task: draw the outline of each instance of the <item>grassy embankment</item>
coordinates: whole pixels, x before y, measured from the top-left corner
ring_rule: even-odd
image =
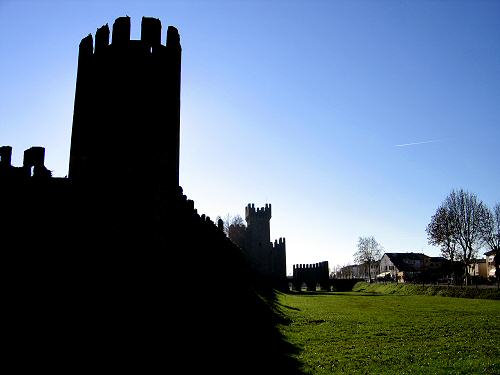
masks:
[[[472,286],[467,287],[445,286],[426,285],[414,284],[392,283],[375,283],[369,284],[365,282],[359,282],[353,286],[353,291],[360,292],[385,294],[408,295],[421,295],[434,296],[455,297],[470,298],[493,299],[500,300],[500,291],[496,288],[485,288],[487,289],[476,288]]]
[[[309,374],[329,374],[333,373],[360,374],[500,374],[500,302],[492,300],[422,296],[385,295],[352,292],[348,293],[302,294],[283,294],[278,297],[284,313],[290,320],[289,324],[279,327],[286,338],[300,349],[297,359],[303,363],[305,372]]]

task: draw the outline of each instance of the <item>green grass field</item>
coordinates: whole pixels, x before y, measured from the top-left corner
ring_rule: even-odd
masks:
[[[449,297],[473,298],[494,299],[500,300],[500,292],[496,287],[484,288],[477,288],[473,286],[467,287],[462,287],[427,285],[423,286],[419,284],[399,283],[375,283],[369,284],[365,282],[359,282],[354,285],[352,290],[358,292],[363,292],[385,294],[408,295],[444,296]]]
[[[355,292],[345,293],[305,294],[280,294],[279,299],[283,313],[289,318],[289,323],[279,327],[288,341],[298,347],[297,359],[304,365],[304,372],[308,374],[329,374],[333,373],[354,374],[500,374],[500,301],[432,296],[377,295]]]

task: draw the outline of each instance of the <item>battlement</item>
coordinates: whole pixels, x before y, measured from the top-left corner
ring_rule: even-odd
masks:
[[[315,291],[318,283],[322,290],[329,290],[329,270],[328,261],[324,261],[319,263],[307,264],[293,264],[293,285],[295,290],[300,291],[303,283],[305,283],[308,291]]]
[[[310,264],[294,264],[293,267],[294,273],[295,275],[295,271],[299,272],[299,273],[304,271],[302,270],[324,270],[324,269],[328,270],[328,261],[324,261],[322,262]]]
[[[255,208],[255,205],[249,203],[245,208],[245,218],[247,222],[253,218],[260,217],[258,218],[263,218],[269,220],[271,219],[271,204],[265,204],[265,207],[258,208],[260,207]]]
[[[1,147],[0,148],[0,167],[11,167],[12,146],[3,146]]]
[[[51,177],[51,172],[44,166],[45,152],[45,148],[41,147],[32,147],[24,151],[23,160],[23,167],[14,167],[11,162],[12,154],[12,146],[2,146],[0,149],[0,177]]]
[[[45,148],[41,147],[32,147],[24,151],[23,166],[26,167],[39,167],[44,166],[45,150]]]
[[[80,46],[80,53],[84,55],[90,55],[103,53],[109,46],[115,49],[125,48],[128,46],[142,46],[145,52],[154,54],[159,48],[181,49],[178,30],[173,26],[168,26],[165,45],[161,45],[162,35],[162,26],[160,20],[152,17],[143,17],[141,24],[141,40],[131,40],[131,22],[129,16],[117,18],[114,22],[111,34],[108,24],[104,25],[96,30],[95,37],[95,44],[91,34],[82,39]],[[110,33],[111,35],[111,43],[110,40]]]
[[[285,238],[281,238],[281,236],[279,239],[274,241],[273,246],[273,248],[277,250],[281,249],[285,249],[286,247],[286,245]]]

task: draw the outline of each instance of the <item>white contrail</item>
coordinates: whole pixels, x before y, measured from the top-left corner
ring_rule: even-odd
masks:
[[[430,143],[438,142],[440,140],[429,140],[427,141],[417,142],[409,143],[394,145],[394,147],[403,147],[417,145],[425,144]]]

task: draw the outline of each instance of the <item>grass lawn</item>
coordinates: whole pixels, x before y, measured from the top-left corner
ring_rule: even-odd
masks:
[[[333,373],[356,374],[500,374],[500,301],[430,296],[379,295],[352,292],[348,293],[302,294],[280,294],[279,299],[283,313],[290,319],[290,323],[279,327],[287,340],[298,347],[300,351],[296,357],[304,364],[304,371],[309,374],[329,374]]]

